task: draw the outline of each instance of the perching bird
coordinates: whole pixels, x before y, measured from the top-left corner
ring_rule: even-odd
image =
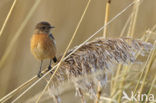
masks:
[[[37,24],[35,28],[34,33],[31,39],[31,51],[34,56],[39,60],[41,61],[40,68],[38,73],[38,77],[41,77],[42,75],[41,73],[43,60],[46,59],[50,59],[50,63],[48,67],[48,70],[52,69],[51,68],[51,64],[52,60],[55,62],[57,62],[56,53],[56,43],[54,38],[51,32],[49,31],[53,28],[55,27],[53,26],[52,26],[47,22],[41,22]]]

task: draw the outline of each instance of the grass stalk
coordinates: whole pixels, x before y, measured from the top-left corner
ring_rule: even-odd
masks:
[[[97,90],[96,100],[95,103],[99,103],[102,92],[101,84],[99,80]]]
[[[118,85],[117,87],[117,80],[121,72],[122,64],[118,64],[117,70],[115,76],[114,75],[114,79],[113,81],[112,79],[113,83],[111,83],[111,93],[110,94],[111,98],[112,98],[117,89]],[[133,15],[133,14],[132,12],[125,24],[120,34],[120,37],[122,37],[131,19]]]
[[[34,81],[39,77],[35,76],[33,77],[19,86],[15,89],[0,99],[0,103],[2,102],[3,103],[7,101],[19,92],[28,85]],[[42,71],[43,75],[46,71],[44,70]]]
[[[4,29],[10,17],[10,15],[11,15],[17,1],[18,0],[14,0],[12,5],[5,20],[0,31],[0,38],[2,36]]]
[[[142,72],[136,85],[134,90],[133,90],[135,94],[136,92],[136,91],[140,83],[141,79],[143,75],[143,72]],[[147,42],[150,37],[150,36],[152,32],[150,32],[149,35],[144,41]],[[152,31],[154,31],[156,29],[156,25],[154,25],[151,30]]]
[[[117,81],[119,76],[121,72],[122,66],[122,64],[119,64],[117,68],[116,75],[115,73],[114,80],[110,80],[113,81],[113,84],[111,84],[111,91],[110,96],[112,97],[116,91],[118,86],[117,85]],[[113,78],[112,77],[112,79],[113,79]]]
[[[121,32],[120,37],[122,37],[129,23],[130,22],[129,31],[133,31],[133,33],[131,34],[134,34],[134,30],[137,16],[138,12],[139,11],[135,12],[133,11],[126,22]],[[115,77],[115,80],[118,78],[121,70],[122,65],[120,64],[119,63]],[[117,82],[114,82],[114,85],[111,86],[112,90],[111,88],[112,92],[111,90],[111,98],[115,92],[117,87],[116,88],[117,84],[116,86]],[[133,14],[137,15],[135,17],[135,21],[133,25],[133,30],[132,28],[131,24],[132,26],[132,17],[135,15]],[[131,36],[132,38],[133,35],[128,35],[131,33],[128,33],[127,36]],[[137,0],[135,3],[135,5],[138,4]],[[137,7],[135,6],[135,7],[133,9]],[[129,21],[131,20],[131,22]]]
[[[107,24],[109,17],[109,13],[110,9],[109,11],[110,8],[111,0],[107,0],[105,11],[105,17],[104,24]],[[103,30],[103,36],[106,38],[107,27],[106,26]]]
[[[127,73],[129,70],[129,66],[125,65],[127,66],[123,66],[123,73],[122,71],[123,78],[122,76],[121,81],[119,87],[120,91],[119,89],[120,92],[118,98],[118,103],[121,103],[122,92],[124,88],[124,84]]]
[[[0,61],[0,69],[6,61],[7,57],[8,57],[10,52],[11,52],[14,45],[18,38],[22,33],[21,33],[24,28],[31,17],[33,13],[34,13],[40,2],[40,0],[36,0],[35,4],[33,6],[27,16],[24,20],[23,22],[19,28],[15,35],[10,42],[5,52]]]
[[[131,18],[132,20],[133,13],[131,13],[131,14],[124,25],[124,26],[120,34],[120,38],[121,37],[124,35],[125,31],[128,26],[128,23],[129,25]]]
[[[134,14],[134,16],[132,16],[129,28],[129,30],[127,36],[129,37],[133,37],[134,35],[135,28],[137,16],[138,14],[139,5],[140,1],[136,0],[133,1],[135,1],[135,5],[133,7],[133,11],[132,15]],[[118,97],[118,102],[120,103],[121,102],[121,98],[124,85],[124,80],[125,82],[126,75],[130,68],[130,66],[126,66],[122,69],[124,70],[123,73],[123,77],[120,83],[119,89],[120,87],[120,93]]]
[[[140,1],[137,0],[133,0],[136,1],[135,5],[133,7],[133,12],[134,14],[132,18],[131,19],[130,26],[129,27],[128,36],[133,37],[135,30],[136,23],[139,9]]]
[[[36,77],[34,77],[32,78],[28,81],[24,83],[12,91],[8,94],[2,98],[0,99],[0,103],[3,103],[7,101],[12,97],[15,95],[25,87],[36,79]]]
[[[123,68],[124,71],[123,71],[123,73],[120,73],[124,75],[120,84],[120,93],[118,98],[118,102],[121,102],[121,95],[122,95],[123,87],[124,86],[124,80],[125,80],[126,76],[129,71],[132,65],[129,66],[125,66],[125,68]],[[140,51],[138,53],[136,53],[136,59],[139,55],[140,54]],[[149,39],[150,36],[143,41],[147,41]],[[119,71],[121,69],[121,67],[119,67]],[[142,36],[142,39],[145,35]],[[113,94],[116,91],[114,90]],[[114,86],[115,89],[115,86]],[[118,75],[117,76],[118,77]],[[118,71],[117,71],[118,72]],[[119,73],[118,74],[119,74]],[[124,74],[123,73],[124,73]],[[117,88],[117,87],[116,88]]]
[[[156,83],[156,74],[152,82],[151,86],[147,95],[148,95],[149,98],[149,95],[151,92],[153,88],[155,83]],[[147,103],[147,101],[144,102]]]
[[[109,11],[110,8],[111,0],[107,0],[105,11],[105,14],[104,25],[106,25],[108,21],[109,17],[109,13],[110,9]],[[96,103],[98,103],[101,95],[102,89],[100,85],[100,81],[97,88],[97,98],[95,102]],[[103,37],[106,38],[107,27],[106,26],[103,30]]]
[[[144,67],[144,69],[145,73],[143,78],[142,83],[139,90],[137,91],[141,94],[142,93],[145,83],[147,76],[154,61],[156,56],[156,52],[155,48],[153,48],[153,49],[150,54],[148,58]],[[154,47],[156,46],[156,40],[154,43]]]

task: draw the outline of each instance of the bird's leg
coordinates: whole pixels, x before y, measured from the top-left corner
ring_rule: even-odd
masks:
[[[52,59],[50,59],[50,63],[48,67],[48,71],[51,70],[52,66],[51,68],[52,60],[56,63],[57,62],[57,58],[55,57]],[[52,72],[51,71],[51,73],[52,73]]]
[[[52,66],[51,68],[52,59],[50,59],[50,63],[48,67],[48,70],[51,70]]]
[[[41,60],[40,68],[38,74],[39,79],[43,74],[41,73],[43,60]]]

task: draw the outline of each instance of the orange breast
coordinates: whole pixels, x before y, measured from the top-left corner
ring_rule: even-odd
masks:
[[[46,34],[35,34],[32,36],[31,43],[31,51],[34,56],[38,59],[41,60],[46,59],[50,59],[54,58],[55,55],[56,57],[56,46],[52,39]]]

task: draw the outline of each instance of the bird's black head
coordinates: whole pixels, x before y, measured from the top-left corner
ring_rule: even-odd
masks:
[[[37,33],[50,33],[50,29],[54,28],[54,26],[51,26],[50,23],[43,21],[44,22],[40,22],[36,25],[35,30]]]

